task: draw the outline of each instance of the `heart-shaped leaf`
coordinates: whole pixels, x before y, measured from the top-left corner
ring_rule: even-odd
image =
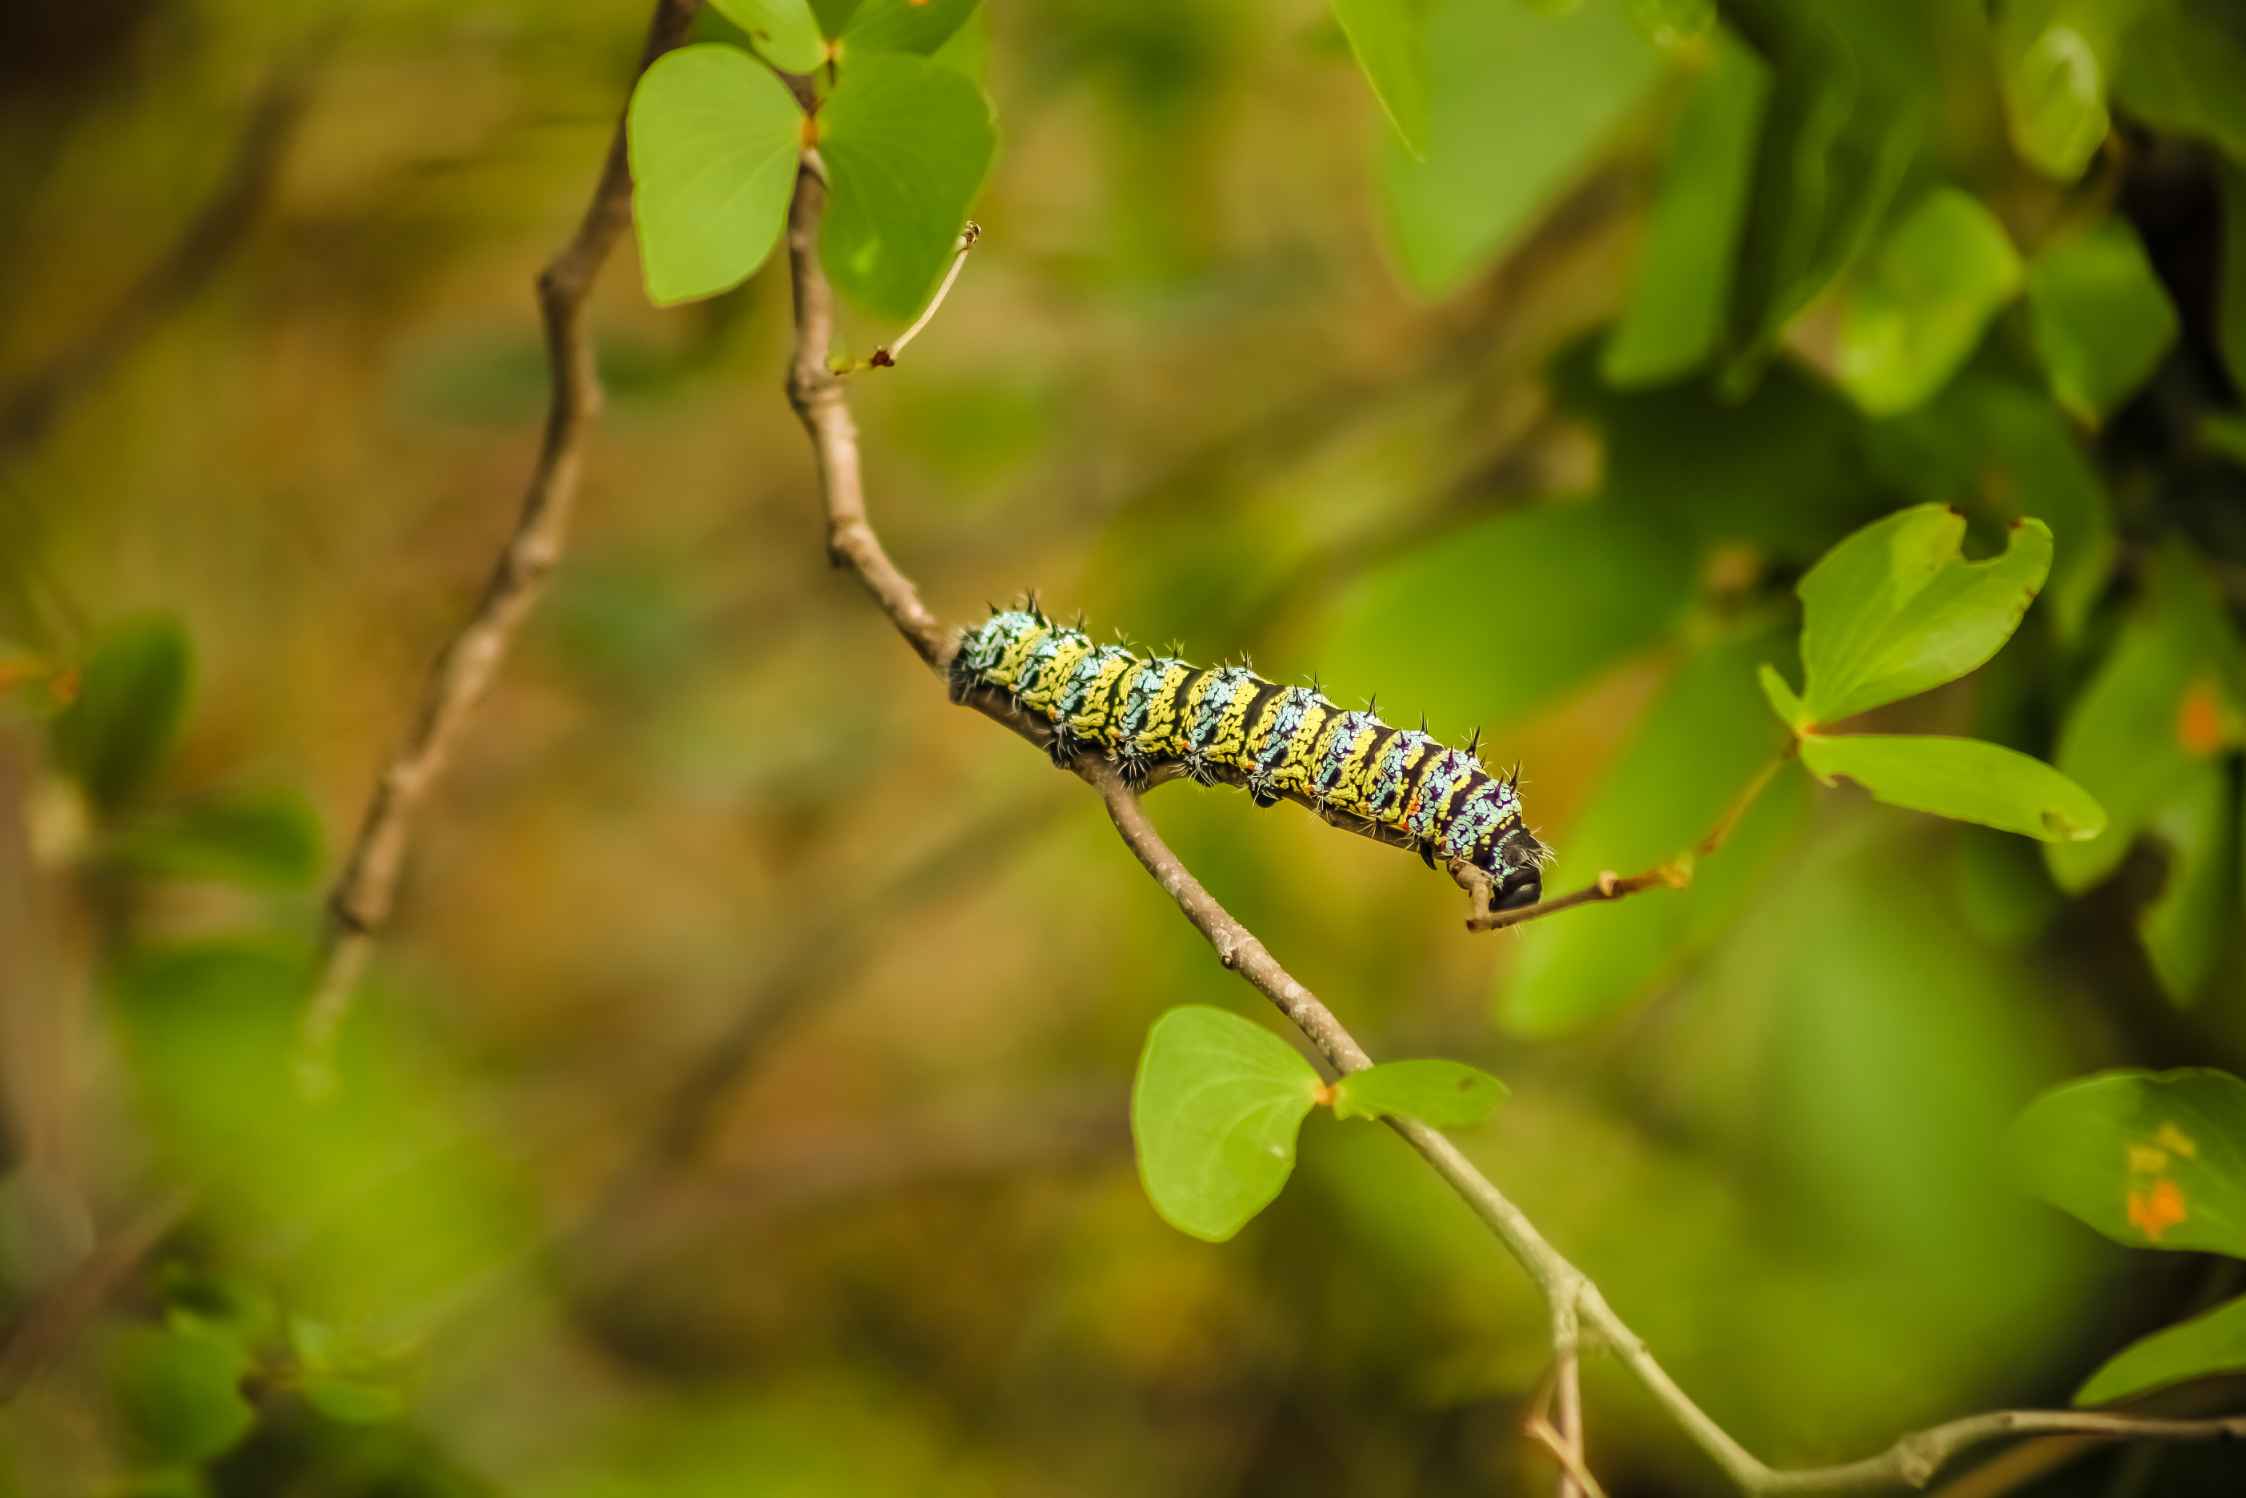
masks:
[[[784,70],[807,75],[827,59],[826,40],[807,0],[712,0],[714,8],[746,32],[764,56]]]
[[[2032,1192],[2109,1237],[2129,1246],[2216,1252],[2246,1259],[2246,1081],[2214,1069],[2184,1069],[2160,1073],[2139,1070],[2110,1072],[2069,1082],[2043,1094],[2026,1108],[2011,1128],[2010,1149]]]
[[[1209,1241],[1226,1241],[1276,1197],[1292,1172],[1298,1127],[1316,1101],[1321,1079],[1307,1061],[1281,1038],[1241,1017],[1209,1006],[1168,1010],[1149,1030],[1132,1095],[1132,1124],[1142,1182],[1157,1213],[1178,1230]]]
[[[2246,1372],[2246,1296],[2140,1339],[2100,1367],[2076,1394],[2075,1403],[2083,1405],[2105,1404],[2190,1379],[2211,1375]]]
[[[2094,799],[2058,771],[2036,759],[1999,745],[1966,738],[1907,735],[1811,735],[1799,740],[1803,763],[1829,785],[1844,776],[1886,804],[1997,828],[2050,842],[2079,841],[2097,836],[2105,827],[2105,814]]]
[[[1421,17],[1409,0],[1331,0],[1333,13],[1346,36],[1360,68],[1403,145],[1415,160],[1425,160],[1428,125],[1427,81]]]
[[[820,148],[833,194],[825,233],[825,264],[838,286],[873,310],[899,320],[917,314],[948,263],[994,152],[995,136],[987,100],[971,79],[938,63],[905,54],[881,53],[853,61],[818,117]]]
[[[2012,635],[2049,573],[2052,535],[2039,520],[2016,521],[2003,554],[1970,564],[1960,554],[1966,518],[1944,505],[1923,505],[1904,510],[1856,531],[1828,552],[1797,586],[1806,614],[1800,645],[1807,677],[1801,699],[1802,724],[1828,724],[1947,683],[1983,665]]]
[[[644,73],[632,94],[627,120],[637,233],[647,295],[660,306],[711,296],[742,283],[762,265],[780,236],[802,143],[803,114],[785,85],[764,65],[737,47],[711,43],[680,48],[659,58]]]
[[[1333,1095],[1334,1116],[1341,1119],[1402,1115],[1439,1127],[1465,1127],[1485,1121],[1506,1096],[1507,1088],[1496,1077],[1471,1066],[1439,1058],[1382,1063],[1347,1076],[1335,1084]]]

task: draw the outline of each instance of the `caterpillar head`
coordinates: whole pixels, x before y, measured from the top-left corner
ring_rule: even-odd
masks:
[[[1492,867],[1484,865],[1496,883],[1492,904],[1496,910],[1509,910],[1530,906],[1539,902],[1542,895],[1541,870],[1550,855],[1525,828],[1517,828],[1493,847]]]

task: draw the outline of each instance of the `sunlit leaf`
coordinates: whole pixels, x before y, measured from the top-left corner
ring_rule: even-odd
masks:
[[[1656,383],[1680,376],[1715,356],[1724,337],[1739,243],[1750,198],[1757,132],[1771,87],[1769,69],[1749,50],[1726,35],[1716,42],[1712,64],[1699,77],[1673,134],[1628,304],[1602,349],[1601,370],[1608,381],[1620,387]]]
[[[1361,69],[1402,144],[1415,159],[1425,160],[1428,129],[1427,65],[1423,44],[1423,26],[1416,6],[1408,0],[1331,0],[1333,13],[1344,32]]]
[[[820,150],[827,167],[832,194],[824,241],[824,263],[838,285],[872,310],[900,320],[918,313],[950,259],[994,152],[995,138],[988,103],[974,83],[958,72],[926,59],[897,52],[856,59],[818,117]]]
[[[2176,338],[2179,320],[2132,227],[2117,217],[2042,251],[2027,269],[2027,305],[2034,344],[2060,402],[2084,421],[2098,421],[2144,383]]]
[[[131,1326],[114,1334],[105,1352],[110,1391],[130,1440],[142,1458],[157,1464],[195,1464],[217,1456],[241,1440],[255,1423],[256,1414],[240,1387],[251,1366],[247,1352],[236,1342],[200,1332]]]
[[[116,851],[121,862],[141,872],[184,878],[213,879],[260,887],[287,888],[304,886],[320,871],[320,829],[315,811],[299,792],[269,792],[210,798],[178,810],[149,815],[135,822],[122,836]]]
[[[1976,198],[1954,188],[1937,188],[1918,199],[1867,259],[1843,306],[1836,363],[1838,380],[1866,410],[1883,415],[1907,409],[1930,397],[1966,361],[1993,315],[2018,292],[2021,282],[2021,263],[2000,223]]]
[[[1223,1010],[1201,1006],[1170,1009],[1150,1027],[1132,1094],[1132,1125],[1142,1182],[1157,1213],[1178,1230],[1209,1241],[1228,1240],[1279,1194],[1294,1166],[1296,1135],[1322,1084],[1314,1068],[1284,1040],[1252,1022]]]
[[[1415,1059],[1380,1064],[1346,1076],[1335,1084],[1332,1106],[1337,1119],[1366,1118],[1393,1115],[1408,1116],[1437,1127],[1466,1127],[1485,1121],[1505,1098],[1508,1089],[1496,1077],[1471,1066],[1441,1059]]]
[[[2079,177],[2111,128],[2107,102],[2114,52],[2142,0],[2010,0],[1999,8],[1993,38],[2006,117],[2014,145],[2024,160],[2045,174],[2065,181]]]
[[[2169,1385],[2204,1376],[2246,1372],[2246,1296],[2139,1339],[2100,1367],[2075,1395],[2077,1405],[2095,1405],[2125,1399]]]
[[[1621,0],[1590,0],[1567,16],[1542,17],[1525,5],[1481,0],[1435,0],[1425,17],[1429,109],[1424,162],[1393,140],[1385,143],[1382,177],[1390,222],[1405,270],[1417,289],[1431,296],[1447,295],[1497,258],[1585,163],[1660,72],[1660,56],[1624,17]]]
[[[2185,1069],[2158,1073],[2138,1070],[2110,1072],[2066,1083],[2038,1097],[2015,1121],[2008,1144],[2032,1192],[2118,1242],[2137,1247],[2216,1252],[2246,1258],[2246,1082],[2216,1069]]]
[[[762,54],[784,70],[800,74],[810,73],[826,59],[826,41],[807,0],[712,0],[716,9],[746,32]]]
[[[2045,763],[2008,748],[1979,740],[1939,736],[1810,734],[1801,739],[1802,762],[1828,784],[1845,777],[1883,803],[2013,832],[2048,842],[2077,841],[2097,836],[2105,824],[2105,812],[2078,786]]]
[[[2075,697],[2061,726],[2054,756],[2056,766],[2100,801],[2109,815],[2108,831],[2090,843],[2046,849],[2048,865],[2060,887],[2076,893],[2102,881],[2118,868],[2138,834],[2181,785],[2190,782],[2194,765],[2246,741],[2246,695],[2241,695],[2239,645],[2214,584],[2194,555],[2177,542],[2157,552],[2142,596],[2118,634],[2109,655]]]
[[[736,47],[700,43],[667,53],[648,68],[633,91],[627,119],[638,240],[647,295],[659,306],[714,295],[741,283],[762,265],[779,239],[802,142],[803,115],[786,86],[766,66]]]
[[[176,619],[158,616],[123,625],[102,639],[84,668],[72,705],[51,722],[51,739],[57,766],[78,781],[97,805],[112,810],[144,785],[170,750],[182,722],[190,690],[191,654],[186,632]]]
[[[1991,658],[2016,629],[2047,575],[2052,553],[2051,533],[2039,520],[2016,521],[2001,555],[1969,564],[1961,556],[1965,517],[1941,505],[1922,505],[1899,512],[1852,534],[1830,550],[1797,586],[1806,611],[1800,646],[1807,678],[1801,701],[1809,722],[1825,725],[1922,692],[1963,676]]]

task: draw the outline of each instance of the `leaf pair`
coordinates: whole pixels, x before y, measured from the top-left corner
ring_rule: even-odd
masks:
[[[1434,1059],[1385,1063],[1344,1077],[1328,1089],[1308,1061],[1278,1036],[1234,1014],[1204,1005],[1171,1009],[1150,1028],[1132,1093],[1132,1123],[1142,1181],[1157,1212],[1176,1229],[1209,1241],[1228,1240],[1277,1196],[1293,1170],[1297,1132],[1312,1108],[1326,1101],[1342,1119],[1405,1115],[1442,1127],[1466,1126],[1486,1119],[1506,1093],[1498,1079],[1464,1064]]]
[[[644,282],[651,301],[670,304],[711,296],[742,283],[765,262],[780,237],[802,152],[817,145],[832,200],[823,240],[826,269],[837,284],[876,313],[904,319],[917,311],[943,270],[996,146],[988,102],[971,78],[926,57],[966,19],[974,4],[866,0],[822,35],[803,0],[731,0],[723,7],[782,69],[807,73],[833,54],[839,79],[813,116],[806,116],[788,85],[764,62],[737,47],[707,42],[668,53],[650,66],[635,88],[626,118]]]
[[[2049,572],[2053,544],[2048,528],[2032,518],[2014,523],[2003,554],[1970,564],[1960,556],[1966,519],[1948,507],[1923,504],[1861,529],[1836,546],[1802,579],[1804,690],[1797,696],[1774,667],[1763,666],[1762,683],[1771,706],[1794,732],[1804,764],[1829,785],[1846,776],[1883,802],[2056,842],[2095,838],[2105,825],[2105,813],[2085,791],[2050,766],[2002,746],[1971,739],[1909,735],[1833,735],[1825,726],[1940,686],[1985,664],[2012,635]]]
[[[2133,1247],[2208,1252],[2246,1259],[2246,1081],[2214,1069],[2188,1069],[2165,1072],[2119,1071],[2076,1080],[2047,1092],[2028,1106],[2013,1126],[2009,1147],[2032,1191],[2111,1239]],[[2141,1339],[2099,1368],[2075,1395],[2079,1404],[2107,1403],[2188,1378],[2246,1370],[2246,1297]]]

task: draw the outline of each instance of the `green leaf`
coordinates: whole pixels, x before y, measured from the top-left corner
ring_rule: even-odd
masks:
[[[2105,826],[2105,813],[2087,793],[2052,767],[2009,748],[1978,740],[1939,736],[1810,734],[1800,739],[1803,763],[1829,785],[1845,776],[1883,803],[2021,834],[2048,842],[2077,841],[2095,837]]]
[[[746,51],[719,44],[696,44],[662,55],[647,69],[633,91],[627,118],[635,216],[645,286],[651,302],[666,305],[714,295],[742,283],[764,263],[780,236],[802,143],[803,116],[785,84]]]
[[[2184,1381],[2210,1375],[2246,1372],[2246,1296],[2139,1339],[2100,1367],[2075,1395],[2075,1403],[2084,1406],[2110,1403]]]
[[[1823,6],[1778,7],[1763,17],[1775,29],[1764,45],[1775,83],[1762,131],[1732,310],[1733,358],[1725,381],[1735,392],[1759,377],[1771,349],[1790,322],[1848,268],[1879,223],[1915,154],[1922,129],[1916,105],[1870,74],[1858,43]]]
[[[2080,176],[2111,128],[2107,100],[2115,48],[2141,0],[2010,0],[2000,8],[1993,36],[2006,119],[2015,148],[2031,166],[2053,178],[2070,181]]]
[[[1757,134],[1772,85],[1768,67],[1728,35],[1720,37],[1674,131],[1628,304],[1602,351],[1601,372],[1609,383],[1625,387],[1662,382],[1689,372],[1714,357],[1723,340],[1739,244],[1751,198]]]
[[[1905,493],[1935,503],[1988,507],[1995,496],[1999,518],[2033,513],[2053,531],[2054,554],[2044,600],[2051,627],[2062,642],[2076,641],[2110,574],[2117,547],[2105,485],[2045,387],[1999,359],[1985,359],[1972,366],[1916,411],[1870,427],[1869,455],[1881,474]]]
[[[1632,23],[1656,45],[1665,49],[1674,48],[1704,36],[1714,27],[1716,12],[1715,0],[1629,0],[1628,11]]]
[[[1321,1086],[1317,1072],[1285,1040],[1241,1017],[1209,1006],[1170,1009],[1149,1028],[1132,1095],[1132,1124],[1142,1182],[1157,1213],[1178,1230],[1211,1242],[1228,1240],[1280,1192],[1293,1168],[1297,1133]]]
[[[2206,758],[2195,764],[2148,820],[2146,831],[2166,846],[2167,870],[2161,893],[2138,914],[2137,930],[2160,983],[2172,1002],[2187,1004],[2197,997],[2213,970],[2234,923],[2236,832],[2229,772],[2221,761]]]
[[[1833,547],[1797,585],[1806,612],[1800,646],[1807,676],[1802,708],[1811,723],[1826,725],[1955,680],[1986,662],[2010,638],[2045,580],[2052,556],[2051,532],[2032,518],[2013,523],[2003,554],[1970,564],[1960,556],[1966,518],[1946,506],[1922,504],[1863,527]]]
[[[2213,1069],[2184,1069],[2159,1073],[2137,1070],[2108,1072],[2061,1085],[2041,1095],[2015,1120],[2008,1145],[2030,1191],[2104,1235],[2129,1246],[2246,1255],[2246,1081]]]
[[[2246,164],[2246,93],[2237,82],[2246,75],[2246,12],[2234,5],[2208,3],[2204,0],[2144,0],[2142,16],[2130,30],[2114,81],[2114,94],[2128,113],[2164,132],[2206,138],[2222,149],[2235,163]]]
[[[1494,261],[1578,172],[1660,73],[1660,57],[1626,21],[1619,0],[1591,0],[1565,17],[1543,18],[1521,4],[1470,0],[1435,0],[1426,15],[1424,48],[1428,63],[1428,122],[1424,162],[1393,140],[1386,143],[1382,175],[1388,218],[1407,277],[1426,296],[1446,296]]]
[[[1334,1087],[1333,1106],[1336,1119],[1369,1118],[1392,1115],[1407,1116],[1440,1128],[1465,1127],[1485,1121],[1508,1094],[1505,1085],[1492,1075],[1471,1066],[1447,1060],[1429,1059],[1382,1063],[1344,1077]]]
[[[1780,720],[1797,732],[1812,726],[1799,696],[1795,694],[1781,672],[1768,662],[1758,667],[1758,680],[1767,701]]]
[[[1840,384],[1868,411],[1881,416],[1908,409],[1927,399],[1965,363],[1994,314],[2018,292],[2022,278],[2020,261],[2000,223],[1975,197],[1945,186],[1924,194],[1891,230],[1866,265],[1844,304],[1839,328],[1836,373]]]
[[[57,766],[81,784],[96,805],[112,811],[145,784],[168,753],[179,731],[190,691],[191,655],[186,632],[176,619],[162,615],[119,626],[100,643],[84,669],[75,701],[51,723],[51,742]]]
[[[2080,419],[2095,424],[2142,385],[2177,338],[2178,317],[2129,223],[2116,217],[2040,253],[2027,271],[2027,303],[2033,344],[2061,404]]]
[[[872,310],[902,320],[917,314],[947,266],[994,152],[995,136],[987,102],[977,86],[958,72],[918,57],[882,53],[855,61],[818,117],[821,150],[833,192],[825,233],[825,264],[838,285]]]
[[[212,1459],[240,1441],[255,1423],[255,1411],[241,1393],[240,1383],[251,1367],[248,1355],[237,1343],[200,1332],[178,1332],[150,1327],[130,1327],[115,1334],[105,1351],[109,1388],[128,1437],[138,1454],[151,1463],[189,1465]]]
[[[837,58],[845,63],[864,60],[870,53],[889,52],[925,55],[934,53],[964,25],[977,9],[981,0],[863,0],[850,11],[839,32],[830,31],[842,44]]]
[[[2239,646],[2215,584],[2193,554],[2178,542],[2156,552],[2142,598],[2125,621],[2108,656],[2075,698],[2061,727],[2054,757],[2057,767],[2099,800],[2110,816],[2106,834],[2091,843],[2046,849],[2046,860],[2057,883],[2070,892],[2083,892],[2118,869],[2138,834],[2192,775],[2197,762],[2222,754],[2246,739],[2246,697],[2239,692]]]
[[[1333,11],[1368,82],[1403,146],[1415,160],[1425,160],[1429,117],[1427,74],[1420,18],[1409,0],[1331,0]]]
[[[1693,846],[1784,743],[1759,709],[1752,667],[1783,640],[1779,630],[1769,628],[1716,643],[1690,656],[1638,723],[1584,811],[1557,834],[1558,861],[1545,875],[1546,889],[1561,890],[1587,883],[1607,869],[1628,873],[1652,866]],[[1809,797],[1806,777],[1781,775],[1738,824],[1721,856],[1702,862],[1687,889],[1651,893],[1560,920],[1537,922],[1517,931],[1518,961],[1496,984],[1499,1022],[1515,1032],[1546,1034],[1570,1029],[1626,1007],[1664,982],[1729,928],[1797,827]]]
[[[137,821],[123,834],[116,852],[121,862],[141,872],[186,878],[211,879],[267,888],[298,888],[310,882],[319,872],[321,839],[317,815],[300,792],[267,792],[207,800],[180,810],[150,816]]]
[[[746,32],[763,55],[785,71],[808,75],[826,60],[826,40],[807,0],[713,0],[714,8]]]
[[[2217,296],[2215,339],[2235,387],[2246,391],[2246,169],[2233,164],[2220,173],[2223,210],[2220,281]]]

